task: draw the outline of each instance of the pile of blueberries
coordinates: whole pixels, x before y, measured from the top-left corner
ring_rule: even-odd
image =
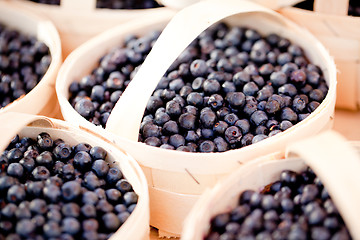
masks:
[[[60,5],[60,1],[62,0],[30,0],[30,1],[43,4],[56,5]]]
[[[160,81],[148,102],[141,125],[139,136],[140,141],[152,146],[190,152],[221,152],[246,146],[282,132],[304,119],[319,106],[327,94],[328,88],[320,68],[310,63],[307,59],[302,48],[283,37],[273,34],[262,37],[256,30],[242,27],[230,27],[222,22],[211,27],[198,36],[175,61]],[[150,35],[138,38],[132,35],[125,39],[125,45],[105,55],[100,61],[99,65],[91,74],[72,84],[69,89],[71,95],[70,102],[77,112],[94,124],[104,126],[112,109],[150,50],[159,33],[155,32]]]
[[[97,0],[96,5],[97,8],[119,9],[142,9],[157,8],[162,6],[154,0]]]
[[[139,197],[133,190],[132,185],[124,178],[120,168],[110,166],[106,160],[108,152],[98,145],[93,147],[86,143],[82,143],[72,146],[60,139],[53,140],[48,133],[43,132],[38,135],[36,139],[16,136],[11,142],[7,148],[0,156],[0,239],[84,239],[107,239],[124,223],[135,208]]]
[[[350,0],[349,2],[348,15],[351,16],[360,16],[360,2],[357,0]],[[295,5],[295,7],[299,8],[313,11],[314,0],[307,0],[302,2],[301,2]]]
[[[32,90],[39,82],[46,72],[51,62],[51,56],[48,47],[43,42],[39,41],[33,36],[26,35],[16,30],[10,28],[0,23],[0,108],[4,107]]]
[[[350,0],[349,3],[348,15],[353,16],[360,16],[360,2],[356,0]]]
[[[247,190],[241,193],[236,207],[229,212],[218,214],[211,220],[209,233],[204,239],[209,240],[222,239],[220,240],[250,239],[282,239],[287,240],[318,239],[347,240],[351,238],[342,218],[327,191],[320,180],[310,168],[300,173],[287,170],[282,171],[279,180],[265,187],[263,191]]]
[[[96,8],[118,9],[144,9],[161,7],[161,5],[154,0],[97,0],[96,3]],[[56,5],[60,5],[60,0],[29,0],[31,1],[44,4]]]

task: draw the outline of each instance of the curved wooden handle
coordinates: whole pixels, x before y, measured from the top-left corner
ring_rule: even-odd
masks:
[[[84,11],[88,12],[93,11],[96,9],[96,0],[61,0],[60,7],[65,11],[80,11],[84,12]],[[89,27],[91,27],[90,25]]]
[[[350,0],[315,0],[314,5],[314,11],[316,12],[328,14],[332,14],[337,15],[346,16],[348,15],[349,1]]]
[[[288,157],[295,155],[302,158],[308,166],[310,166],[313,170],[320,178],[324,185],[327,189],[343,218],[353,238],[357,240],[360,236],[360,230],[358,221],[358,217],[360,214],[360,173],[360,158],[355,148],[343,137],[339,134],[333,131],[328,131],[317,136],[291,145],[287,150]]]
[[[265,12],[274,15],[273,11],[248,1],[228,0],[219,1],[214,0],[210,1],[202,1],[185,8],[176,14],[168,24],[158,39],[139,70],[124,92],[112,111],[107,123],[106,129],[111,132],[135,141],[137,141],[139,128],[144,111],[149,98],[156,87],[159,81],[166,71],[186,47],[203,31],[213,24],[226,17],[241,13],[258,12]]]
[[[42,127],[47,128],[53,128],[55,124],[49,118],[41,116],[19,113],[11,112],[8,112],[0,114],[0,131],[1,135],[0,140],[0,152],[4,151],[13,137],[23,128],[27,125]]]

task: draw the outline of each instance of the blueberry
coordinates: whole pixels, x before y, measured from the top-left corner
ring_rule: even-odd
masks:
[[[80,208],[78,204],[71,202],[63,205],[61,209],[62,215],[66,217],[73,217],[77,218],[80,214]]]
[[[265,86],[257,92],[256,100],[260,102],[263,101],[267,101],[268,99],[274,92],[272,87],[269,87],[269,85],[267,85]]]
[[[76,153],[82,151],[89,153],[91,149],[92,148],[90,144],[86,143],[79,143],[73,147],[73,151]]]
[[[288,83],[283,85],[278,88],[278,93],[281,94],[286,95],[292,97],[293,97],[297,94],[297,90],[295,86],[292,84]]]
[[[299,113],[303,111],[306,107],[308,100],[306,96],[306,95],[302,96],[301,96],[294,98],[293,102],[292,107],[293,108],[295,112]]]
[[[21,160],[23,156],[23,152],[17,148],[14,148],[10,150],[9,151],[7,154],[8,162],[10,163],[17,162]]]
[[[186,99],[187,103],[196,107],[199,107],[203,105],[203,97],[200,93],[194,92],[193,92],[189,94]]]
[[[89,153],[94,160],[101,159],[106,159],[107,153],[107,151],[103,148],[99,146],[94,146],[96,147],[92,147]]]
[[[319,102],[323,101],[324,97],[324,95],[322,91],[318,89],[312,89],[314,90],[310,91],[309,96],[311,100]]]
[[[36,157],[36,163],[41,166],[43,166],[47,168],[51,168],[53,164],[53,156],[51,152],[47,151],[43,151],[41,154]]]
[[[224,121],[220,121],[216,123],[215,124],[213,128],[214,133],[219,135],[223,135],[225,131],[228,127],[228,123],[227,123]]]
[[[80,100],[75,104],[75,110],[82,116],[86,118],[90,117],[94,114],[95,110],[95,107],[92,101],[88,99],[84,98]]]
[[[278,101],[271,99],[269,99],[266,103],[265,107],[265,111],[270,114],[274,114],[281,110],[281,103],[278,102]]]
[[[55,209],[49,209],[49,210],[46,215],[47,219],[50,221],[54,221],[60,223],[60,222],[62,218],[61,212],[59,210]]]
[[[101,201],[100,199],[96,206],[97,211],[99,211],[101,213],[107,213],[112,212],[114,208],[112,204],[110,204],[107,200],[103,199]]]
[[[293,58],[291,54],[287,52],[282,52],[284,53],[280,53],[277,58],[277,63],[282,66],[286,64],[291,62]]]
[[[10,187],[7,193],[7,198],[6,198],[8,202],[17,203],[18,203],[24,200],[26,195],[26,193],[24,187],[20,185],[14,185]]]
[[[19,163],[10,163],[8,166],[7,170],[7,174],[10,176],[14,177],[19,178],[19,179],[23,177],[24,170],[23,166]]]
[[[123,178],[123,174],[122,174],[121,170],[115,167],[111,167],[113,168],[110,168],[107,174],[106,179],[107,183],[112,185],[113,184],[114,184],[119,180],[122,178]]]
[[[193,61],[190,66],[190,70],[191,74],[195,77],[201,77],[205,75],[207,73],[208,69],[208,68],[205,61],[200,59],[197,59]]]
[[[225,138],[220,137],[216,137],[213,141],[218,152],[223,152],[228,150],[229,149],[229,145],[228,144],[224,139]]]
[[[106,176],[109,170],[109,167],[107,162],[101,159],[97,159],[99,160],[94,161],[92,166],[92,170],[95,172],[98,177],[102,177]]]
[[[213,218],[211,222],[213,228],[214,227],[215,229],[222,230],[227,226],[225,225],[229,222],[230,216],[228,213],[222,213],[224,214],[220,214]]]
[[[244,93],[240,92],[229,92],[231,93],[227,93],[225,99],[230,105],[231,107],[236,108],[240,108],[244,106],[245,102],[245,97]]]
[[[155,112],[157,108],[161,107],[163,106],[163,102],[161,98],[159,97],[151,96],[147,104],[146,110],[150,112]]]
[[[211,95],[207,102],[208,106],[209,104],[213,110],[217,110],[221,108],[223,106],[224,100],[222,96],[218,94],[215,94]]]
[[[307,83],[308,83],[313,86],[315,86],[319,85],[320,81],[320,74],[318,72],[314,71],[307,71],[306,74],[307,79]]]
[[[186,105],[188,106],[185,106],[184,111],[184,113],[189,113],[195,115],[193,116],[198,116],[198,109],[195,107],[190,105]]]
[[[291,72],[290,77],[291,82],[296,86],[304,86],[306,82],[306,75],[305,71],[304,71],[300,69],[301,70],[295,70]]]
[[[29,181],[24,185],[26,186],[26,190],[27,194],[33,197],[40,197],[42,193],[42,191],[44,187],[44,182],[40,181],[30,182]]]
[[[71,235],[75,235],[79,232],[81,228],[80,224],[78,220],[72,217],[67,217],[62,220],[62,226],[61,224],[62,231]]]
[[[181,113],[181,106],[177,101],[173,100],[172,100],[166,103],[166,113],[171,117],[178,117]]]
[[[330,239],[330,235],[331,237],[329,230],[324,227],[322,227],[318,226],[320,227],[315,227],[311,228],[311,238],[314,239]]]
[[[231,114],[227,114],[224,118],[225,122],[230,125],[234,125],[239,119],[237,115],[233,113],[229,113]]]
[[[35,225],[31,220],[27,219],[23,219],[16,223],[16,233],[23,237],[27,237],[31,235],[35,230]]]
[[[205,93],[210,94],[214,94],[219,92],[221,88],[221,87],[220,83],[216,80],[210,79],[208,79],[204,81],[203,85],[203,89]]]
[[[180,127],[187,130],[191,130],[195,129],[196,125],[196,120],[197,120],[196,116],[190,113],[185,113],[181,115],[180,114],[179,121],[178,119]]]
[[[50,174],[49,170],[45,167],[43,166],[39,166],[37,167],[32,171],[32,175],[35,180],[45,180],[49,178]]]
[[[266,113],[264,111],[259,110],[255,111],[250,117],[250,121],[256,126],[260,126],[259,125],[265,124],[266,121],[268,121],[268,117]]]
[[[281,110],[281,120],[287,120],[293,123],[296,123],[298,120],[298,116],[295,112],[295,111],[288,107],[286,107]]]
[[[92,160],[90,155],[88,152],[81,150],[77,152],[74,157],[74,165],[76,168],[77,169],[82,170],[86,170],[90,168],[92,163]],[[89,151],[90,153],[90,150]]]
[[[246,133],[248,134],[243,135],[243,137],[242,137],[240,142],[242,147],[247,146],[253,143],[252,142],[252,141],[254,137],[254,135],[250,133]]]
[[[279,126],[282,131],[284,131],[289,128],[293,126],[293,125],[290,121],[286,120],[283,120],[282,123],[281,121]]]
[[[239,128],[235,126],[229,126],[225,131],[225,137],[226,141],[230,144],[235,144],[240,142],[242,135],[242,134]]]
[[[316,101],[312,101],[308,104],[307,109],[310,113],[311,112],[315,111],[316,109],[320,104],[320,103]]]
[[[54,203],[59,201],[61,194],[59,187],[54,184],[49,184],[45,186],[43,190],[43,196],[49,201]]]
[[[185,140],[183,136],[179,134],[173,134],[175,135],[171,135],[169,140],[169,144],[175,147],[176,148],[177,148],[184,145],[185,144]]]
[[[255,135],[252,140],[252,144],[256,143],[265,139],[269,137],[268,136],[264,134],[257,134],[259,135]]]
[[[247,73],[243,71],[239,72],[235,74],[234,75],[232,80],[235,85],[236,86],[241,87],[245,85],[245,84],[250,82],[250,75]]]
[[[266,126],[262,125],[261,125],[257,127],[256,126],[255,133],[257,135],[269,135],[269,130]]]
[[[198,77],[194,79],[191,86],[194,91],[199,91],[203,89],[203,85],[205,80],[203,77]]]
[[[163,127],[162,130],[163,133],[167,135],[175,134],[179,133],[179,127],[177,123],[175,121],[171,120],[167,122],[166,122]]]
[[[201,142],[199,146],[200,153],[201,152],[213,152],[215,151],[215,147],[216,147],[214,143],[215,142],[209,141],[211,140],[207,140],[202,142]]]
[[[180,78],[176,78],[178,79],[175,79],[169,82],[169,89],[176,92],[177,93],[179,92],[181,88],[185,85],[183,80]]]
[[[81,185],[76,181],[67,181],[69,182],[64,183],[61,188],[61,192],[62,198],[66,201],[73,201],[80,197],[81,191]]]
[[[35,214],[45,214],[47,211],[47,203],[43,199],[35,198],[30,203],[29,207],[31,212]]]
[[[202,125],[206,128],[212,128],[215,123],[217,118],[216,119],[216,115],[212,110],[208,110],[206,111],[202,111],[200,114],[200,121]]]
[[[130,183],[125,179],[123,179],[119,180],[116,184],[116,188],[123,194],[132,190],[132,187]]]
[[[54,221],[49,221],[44,224],[43,229],[44,235],[49,238],[55,238],[60,236],[61,234],[61,229],[58,223]]]
[[[110,189],[106,190],[106,197],[109,202],[116,202],[120,199],[121,195],[121,192],[119,190],[115,189]]]
[[[144,142],[147,145],[151,146],[158,147],[162,145],[162,143],[160,139],[156,137],[148,137],[150,138],[146,138]]]

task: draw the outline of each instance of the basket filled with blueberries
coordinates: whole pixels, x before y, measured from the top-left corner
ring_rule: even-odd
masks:
[[[43,16],[52,21],[59,31],[62,42],[64,58],[77,47],[89,39],[110,28],[122,24],[128,24],[133,20],[146,19],[154,17],[157,15],[172,13],[174,11],[166,7],[153,0],[83,0],[79,1],[65,0],[13,0],[8,1],[19,9],[27,9]]]
[[[60,114],[59,107],[54,88],[56,76],[62,62],[61,53],[61,45],[58,33],[53,25],[45,19],[32,14],[26,11],[20,11],[5,2],[1,2],[0,31],[0,114],[9,111],[17,111],[35,114],[45,114],[51,116],[56,116]]]
[[[360,78],[359,74],[357,70],[359,66],[357,60],[359,57],[358,51],[353,51],[358,45],[360,40],[359,36],[360,12],[360,5],[359,1],[353,0],[330,1],[316,0],[306,0],[299,3],[292,7],[286,7],[279,10],[280,13],[298,24],[303,26],[311,32],[329,49],[330,53],[334,58],[338,69],[338,86],[336,107],[355,111],[359,109],[360,103],[360,97],[358,93],[358,89]]]
[[[129,156],[101,137],[97,137],[85,129],[80,130],[63,121],[39,116],[16,113],[4,113],[0,118],[2,122],[7,123],[11,120],[14,127],[10,130],[4,126],[0,128],[3,134],[1,141],[0,166],[0,204],[0,239],[6,239],[147,239],[149,234],[149,216],[148,195],[146,179],[137,163]]]
[[[354,145],[350,143],[338,133],[330,131],[308,139],[290,145],[287,150],[287,157],[264,156],[238,170],[204,194],[194,207],[186,220],[183,233],[181,239],[204,239],[208,240],[217,239],[342,239],[356,239],[360,236],[356,219],[359,211],[357,204],[360,194],[357,187],[354,191],[354,184],[360,180],[358,173],[360,165],[359,153]],[[339,157],[344,160],[339,162]]]
[[[220,4],[215,1],[202,1],[184,9],[170,19],[164,18],[157,21],[134,24],[131,28],[114,28],[89,41],[76,50],[66,59],[58,76],[56,88],[63,116],[67,120],[94,130],[105,128],[107,134],[133,156],[140,164],[150,184],[151,224],[167,234],[178,236],[181,231],[181,224],[191,207],[205,189],[238,167],[258,156],[276,151],[281,151],[287,143],[312,135],[330,127],[335,104],[336,76],[334,63],[323,46],[311,35],[273,11],[247,1],[240,3],[229,0]],[[193,22],[192,29],[182,28],[185,18]],[[193,13],[205,9],[202,16]]]

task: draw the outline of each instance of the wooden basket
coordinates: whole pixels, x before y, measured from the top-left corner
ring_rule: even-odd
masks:
[[[147,21],[157,15],[174,11],[164,7],[150,9],[128,10],[102,9],[96,9],[96,0],[61,0],[61,6],[35,3],[27,0],[7,0],[17,7],[30,10],[50,19],[55,25],[60,33],[63,49],[63,54],[64,58],[74,49],[92,37],[112,27],[129,22],[129,21],[142,19]]]
[[[338,71],[338,83],[336,107],[352,110],[360,110],[360,51],[360,17],[347,16],[349,0],[314,0],[314,12],[292,7],[287,7],[280,10],[281,14],[306,28],[311,32],[329,49],[330,53],[335,59]]]
[[[188,212],[200,195],[207,187],[211,187],[221,178],[233,171],[244,163],[261,155],[283,150],[285,144],[317,133],[331,127],[335,104],[336,82],[336,75],[334,63],[323,46],[310,34],[271,10],[247,1],[228,0],[220,2],[214,1],[203,1],[184,9],[174,16],[159,16],[152,22],[142,22],[134,23],[126,28],[114,28],[93,39],[74,51],[65,61],[59,73],[56,86],[58,96],[62,112],[66,120],[97,131],[102,132],[103,128],[94,126],[75,111],[68,101],[69,94],[68,87],[74,80],[78,80],[83,76],[90,73],[97,63],[98,59],[115,46],[129,33],[141,35],[152,30],[163,28],[171,17],[172,19],[165,29],[135,77],[127,88],[111,113],[105,134],[111,134],[111,138],[129,152],[140,164],[147,178],[149,186],[151,219],[149,223],[159,229],[160,236],[179,236],[182,228],[182,223]],[[329,87],[328,95],[315,112],[304,120],[288,130],[275,136],[250,146],[221,153],[189,153],[162,149],[148,146],[137,141],[140,123],[147,102],[158,82],[172,62],[195,37],[213,23],[228,16],[233,16],[226,20],[230,25],[239,24],[257,29],[264,34],[272,32],[279,34],[302,46],[312,62],[320,66],[324,73]],[[192,28],[188,27],[191,22]]]
[[[304,140],[291,145],[287,148],[286,159],[281,159],[279,154],[274,154],[260,158],[239,169],[223,181],[218,183],[214,188],[205,192],[186,219],[183,233],[181,239],[186,240],[198,240],[203,239],[208,232],[210,225],[210,220],[217,214],[231,211],[238,203],[239,195],[245,190],[250,189],[258,191],[263,187],[279,179],[281,171],[286,170],[292,170],[298,172],[305,170],[306,166],[310,166],[321,180],[326,187],[352,236],[353,239],[360,239],[360,232],[358,218],[360,211],[359,200],[360,202],[360,190],[358,186],[360,179],[359,171],[360,169],[360,157],[358,149],[357,149],[339,134],[333,131],[328,131],[315,137]],[[359,142],[355,145],[359,146]]]
[[[55,82],[57,74],[62,62],[61,45],[59,35],[53,24],[47,20],[30,12],[24,10],[20,10],[3,1],[0,1],[0,22],[13,29],[16,29],[22,33],[34,36],[40,41],[44,42],[49,48],[51,56],[51,63],[46,73],[36,86],[28,93],[24,96],[14,101],[10,104],[0,109],[0,114],[11,111],[21,112],[25,113],[45,115],[51,117],[61,117],[60,109],[55,91]]]
[[[8,112],[0,115],[0,121],[1,123],[0,130],[2,134],[0,141],[0,151],[2,152],[8,145],[11,139],[17,134],[21,137],[35,137],[42,132],[47,132],[54,138],[60,138],[71,145],[75,145],[82,142],[86,142],[93,146],[102,146],[108,153],[108,160],[112,166],[116,166],[121,170],[125,177],[132,185],[139,198],[138,202],[136,207],[127,220],[114,234],[110,239],[119,239],[144,240],[149,239],[149,199],[146,179],[137,162],[129,155],[117,146],[115,146],[108,140],[96,134],[85,128],[79,129],[66,122],[56,119],[39,116],[17,113]]]

